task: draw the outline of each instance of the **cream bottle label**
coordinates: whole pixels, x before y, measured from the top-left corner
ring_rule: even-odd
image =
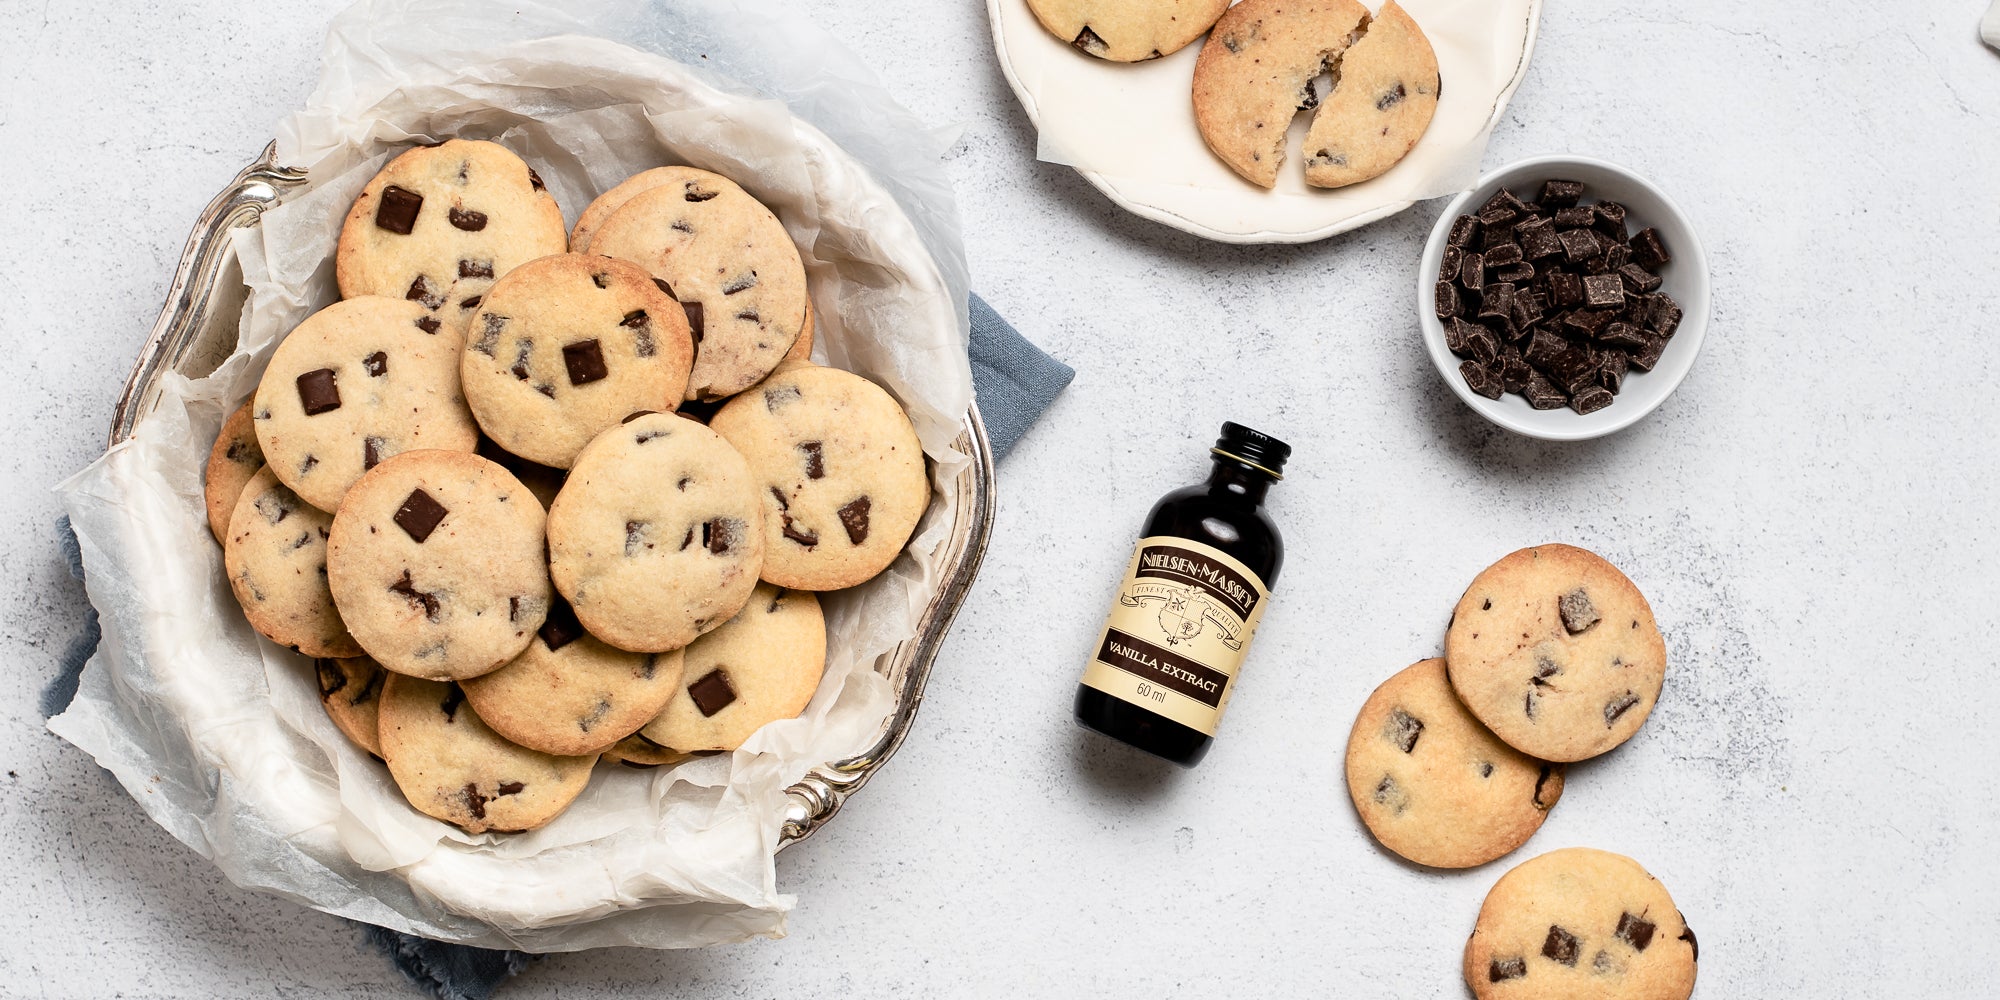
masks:
[[[1215,548],[1190,539],[1158,535],[1140,540],[1082,683],[1213,737],[1233,689],[1233,683],[1271,592],[1248,566]]]

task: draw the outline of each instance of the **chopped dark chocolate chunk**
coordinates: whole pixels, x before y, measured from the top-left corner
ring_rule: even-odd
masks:
[[[756,286],[758,282],[758,276],[753,270],[730,280],[722,286],[722,292],[726,295],[733,295]]]
[[[1482,206],[1481,211],[1504,207],[1518,214],[1526,214],[1528,210],[1527,206],[1522,202],[1509,190],[1503,187],[1499,190]]]
[[[445,300],[442,292],[432,289],[426,277],[419,274],[412,282],[405,295],[406,300],[421,302],[427,309],[436,309],[443,305]]]
[[[1637,349],[1643,347],[1647,339],[1646,335],[1637,327],[1625,322],[1614,322],[1607,325],[1598,338],[1604,345],[1626,349]]]
[[[1542,955],[1562,965],[1574,967],[1579,957],[1580,941],[1576,936],[1557,925],[1552,924],[1541,950]]]
[[[1483,366],[1495,361],[1499,354],[1500,342],[1496,334],[1486,327],[1478,327],[1468,337],[1468,348],[1473,359]]]
[[[448,515],[448,510],[420,487],[413,489],[393,516],[393,520],[414,541],[420,544],[426,541],[438,525]]]
[[[1477,325],[1458,318],[1452,318],[1445,323],[1445,336],[1447,349],[1456,356],[1467,357],[1471,354],[1469,339],[1472,333],[1480,329]]]
[[[1499,281],[1520,284],[1524,284],[1532,280],[1537,272],[1533,265],[1524,261],[1519,263],[1500,268],[1494,271],[1494,277]]]
[[[1471,215],[1464,215],[1455,220],[1447,240],[1449,246],[1462,249],[1468,247],[1478,238],[1481,225],[1478,219]]]
[[[1595,220],[1593,228],[1621,244],[1625,242],[1628,236],[1625,223],[1626,217],[1626,209],[1622,204],[1605,200],[1601,200],[1594,205]]]
[[[1538,410],[1558,409],[1567,405],[1568,395],[1538,372],[1530,376],[1527,387],[1523,391],[1523,395],[1528,401],[1531,408]]]
[[[1526,260],[1537,260],[1563,253],[1564,249],[1554,225],[1545,221],[1536,220],[1525,222],[1516,227],[1515,235]]]
[[[1644,372],[1650,372],[1658,363],[1667,345],[1666,337],[1647,337],[1643,346],[1630,353],[1630,366]]]
[[[1594,384],[1597,365],[1594,355],[1587,349],[1575,344],[1566,344],[1545,364],[1541,366],[1550,379],[1566,391],[1575,394],[1585,386]]]
[[[1604,265],[1607,271],[1618,271],[1631,262],[1631,253],[1628,247],[1622,244],[1612,244],[1605,249],[1603,260]]]
[[[1562,271],[1554,271],[1548,273],[1548,288],[1550,304],[1555,308],[1559,309],[1577,305],[1582,301],[1582,285],[1580,276]]]
[[[1464,250],[1456,246],[1447,246],[1442,253],[1439,271],[1440,280],[1447,279],[1458,274],[1461,266]]]
[[[1672,261],[1672,257],[1662,241],[1657,229],[1650,226],[1641,230],[1631,238],[1629,245],[1631,250],[1633,263],[1649,271],[1657,269]]]
[[[1545,301],[1540,292],[1531,292],[1524,293],[1516,292],[1512,317],[1517,327],[1526,329],[1533,326],[1545,316]]]
[[[387,356],[385,352],[377,351],[363,359],[364,368],[367,374],[372,377],[380,377],[387,374]]]
[[[1490,959],[1488,973],[1490,982],[1496,983],[1524,977],[1527,971],[1524,957],[1514,957],[1505,959]]]
[[[1558,597],[1558,608],[1560,616],[1568,633],[1573,634],[1584,632],[1599,621],[1600,617],[1586,590],[1582,587],[1578,587]]]
[[[554,652],[583,636],[585,632],[567,600],[558,592],[552,591],[550,604],[544,623],[537,631],[537,635],[549,651]]]
[[[1590,207],[1569,206],[1559,208],[1554,217],[1554,225],[1560,230],[1565,230],[1591,227],[1596,222],[1596,214]]]
[[[1449,281],[1441,280],[1435,283],[1434,302],[1434,314],[1441,320],[1461,315],[1462,305],[1457,286]]]
[[[798,448],[804,454],[806,475],[809,480],[818,480],[825,477],[823,443],[819,441],[810,441],[799,444]]]
[[[1629,356],[1621,351],[1612,350],[1602,352],[1597,377],[1598,384],[1615,395],[1622,391],[1622,384],[1629,368],[1630,361]]]
[[[689,325],[693,341],[698,345],[703,341],[704,323],[703,306],[698,302],[683,302],[682,306]]]
[[[1615,929],[1615,936],[1631,945],[1635,950],[1643,952],[1649,946],[1656,929],[1656,925],[1643,917],[1623,912]]]
[[[1561,337],[1546,331],[1537,331],[1530,338],[1524,352],[1525,359],[1536,367],[1545,368],[1553,362],[1560,353],[1569,347],[1568,343]]]
[[[486,796],[479,792],[476,785],[469,782],[462,790],[462,795],[468,809],[474,818],[483,819],[487,816],[484,807],[488,800]]]
[[[1584,304],[1593,308],[1617,310],[1625,306],[1625,295],[1623,278],[1617,274],[1590,275],[1583,279],[1584,293]]]
[[[383,438],[372,436],[364,437],[364,471],[373,469],[385,456],[383,452],[387,443]]]
[[[737,700],[737,695],[724,669],[718,668],[705,674],[686,687],[690,698],[704,717],[712,717]]]
[[[342,404],[336,381],[336,372],[332,369],[323,368],[301,374],[296,380],[296,386],[304,413],[309,416],[316,415],[338,409]]]
[[[1582,416],[1611,405],[1615,398],[1611,392],[1600,385],[1593,383],[1582,386],[1570,398],[1570,407]]]
[[[711,554],[724,554],[731,550],[739,540],[744,526],[743,522],[728,518],[715,518],[703,524],[703,544]]]
[[[389,185],[382,190],[375,219],[377,227],[389,232],[401,235],[410,235],[424,200],[422,195],[395,185]]]
[[[1406,755],[1413,752],[1424,728],[1424,722],[1399,707],[1393,710],[1382,731],[1383,738],[1394,744]]]
[[[1512,283],[1497,282],[1487,286],[1483,292],[1478,317],[1482,319],[1503,319],[1510,318],[1515,296],[1515,287]]]
[[[1672,337],[1676,331],[1683,315],[1681,307],[1669,297],[1659,293],[1654,299],[1653,308],[1648,318],[1648,327],[1663,339]]]
[[[489,218],[483,213],[455,207],[448,211],[448,219],[451,225],[461,230],[474,232],[481,231],[486,227]]]
[[[422,316],[415,321],[416,326],[427,334],[435,335],[441,327],[441,322],[435,316]]]
[[[435,594],[416,590],[410,571],[406,569],[398,580],[389,587],[390,592],[403,596],[413,607],[421,609],[429,621],[437,622],[441,604]],[[456,706],[447,701],[447,716]]]
[[[1460,373],[1468,388],[1476,394],[1491,399],[1498,399],[1504,394],[1504,385],[1502,379],[1476,360],[1465,360],[1460,366]]]
[[[1478,219],[1484,226],[1489,228],[1509,225],[1520,217],[1520,213],[1516,209],[1503,205],[1484,207],[1477,215]]]
[[[869,534],[871,501],[869,496],[864,495],[839,508],[837,512],[851,544],[858,546],[864,543]]]
[[[574,387],[605,379],[608,372],[599,342],[595,338],[564,346],[562,350],[566,371],[570,382]]]
[[[1477,291],[1482,290],[1484,283],[1484,262],[1481,253],[1469,252],[1463,255],[1459,276],[1459,283],[1468,290]]]
[[[1562,246],[1567,260],[1572,263],[1581,262],[1599,253],[1601,249],[1598,239],[1591,231],[1584,229],[1574,229],[1559,233],[1558,239]]]
[[[494,274],[494,266],[492,261],[486,260],[461,259],[458,263],[457,270],[460,278],[492,278]]]
[[[1604,712],[1604,716],[1607,728],[1611,728],[1619,718],[1631,709],[1639,704],[1640,700],[1635,693],[1628,691],[1607,703]]]
[[[1618,269],[1618,273],[1622,279],[1625,286],[1631,293],[1650,293],[1656,291],[1662,283],[1662,279],[1637,263],[1627,263]]]
[[[1544,182],[1538,201],[1544,209],[1562,209],[1576,206],[1584,191],[1584,185],[1580,182],[1569,180],[1551,179]]]
[[[1491,270],[1519,263],[1524,259],[1522,249],[1518,243],[1509,242],[1496,245],[1483,252],[1484,266]]]
[[[1535,374],[1534,370],[1525,360],[1518,348],[1510,345],[1503,352],[1498,365],[1500,376],[1505,392],[1520,393],[1524,391],[1529,381]]]
[[[1610,310],[1577,309],[1565,314],[1563,324],[1583,335],[1594,337],[1608,325],[1615,314]]]
[[[525,783],[518,781],[509,781],[499,783],[496,790],[498,796],[518,795],[525,790]]]

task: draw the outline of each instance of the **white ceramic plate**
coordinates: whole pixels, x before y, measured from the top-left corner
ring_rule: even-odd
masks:
[[[1663,403],[1689,373],[1704,339],[1710,307],[1710,277],[1705,252],[1689,218],[1663,190],[1627,168],[1587,157],[1555,155],[1520,160],[1492,172],[1447,205],[1432,229],[1417,273],[1417,306],[1427,350],[1444,382],[1468,405],[1490,421],[1516,433],[1548,440],[1583,440],[1614,433],[1639,421]],[[1435,283],[1451,225],[1461,215],[1473,213],[1504,186],[1526,200],[1533,200],[1549,178],[1583,182],[1586,204],[1606,199],[1626,206],[1628,231],[1656,228],[1672,260],[1660,269],[1661,290],[1680,304],[1684,316],[1652,372],[1630,371],[1614,403],[1585,416],[1568,409],[1534,410],[1521,395],[1507,394],[1495,401],[1472,392],[1459,372],[1461,361],[1445,347],[1444,329],[1435,313]]]
[[[1069,164],[1114,202],[1135,214],[1208,239],[1232,243],[1298,243],[1321,239],[1393,215],[1419,200],[1461,191],[1476,177],[1488,136],[1526,70],[1536,39],[1541,0],[1401,0],[1430,38],[1440,63],[1441,101],[1431,126],[1408,157],[1384,175],[1365,183],[1328,191],[1306,186],[1296,147],[1304,118],[1295,124],[1292,147],[1275,190],[1264,190],[1240,178],[1207,149],[1196,126],[1191,97],[1193,68],[1204,38],[1160,60],[1120,65],[1088,57],[1044,30],[1025,0],[987,0],[996,53],[1002,70],[1040,136],[1039,159]],[[1381,1],[1363,0],[1374,10]]]

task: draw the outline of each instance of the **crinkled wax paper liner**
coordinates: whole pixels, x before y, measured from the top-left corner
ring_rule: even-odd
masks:
[[[126,441],[62,485],[106,635],[71,708],[49,725],[109,768],[155,820],[238,882],[337,914],[445,940],[548,952],[614,945],[688,947],[782,933],[791,898],[776,891],[774,861],[788,786],[813,766],[865,747],[893,709],[890,687],[870,666],[910,636],[939,576],[954,481],[968,459],[950,447],[971,399],[965,312],[966,271],[940,146],[836,43],[779,6],[728,0],[586,0],[554,5],[383,1],[354,6],[331,25],[319,89],[279,130],[279,163],[310,170],[310,184],[232,239],[249,291],[237,351],[207,378],[166,375],[159,403]],[[223,414],[250,394],[275,342],[304,316],[336,299],[330,254],[347,204],[398,145],[451,135],[500,140],[535,164],[571,220],[592,195],[642,168],[680,161],[728,173],[777,211],[805,254],[818,314],[816,359],[873,377],[907,405],[932,462],[935,501],[907,554],[875,582],[825,598],[831,651],[826,678],[803,717],[765,727],[742,751],[656,772],[602,765],[579,802],[549,826],[528,834],[470,836],[409,809],[381,767],[338,735],[319,706],[309,660],[255,637],[234,604],[201,513],[202,464]]]

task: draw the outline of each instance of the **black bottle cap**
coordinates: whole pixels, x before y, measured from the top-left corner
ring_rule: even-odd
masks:
[[[1213,454],[1237,460],[1267,473],[1276,479],[1282,479],[1282,470],[1291,453],[1291,447],[1282,441],[1261,432],[1233,422],[1223,422],[1220,437],[1212,450]]]

